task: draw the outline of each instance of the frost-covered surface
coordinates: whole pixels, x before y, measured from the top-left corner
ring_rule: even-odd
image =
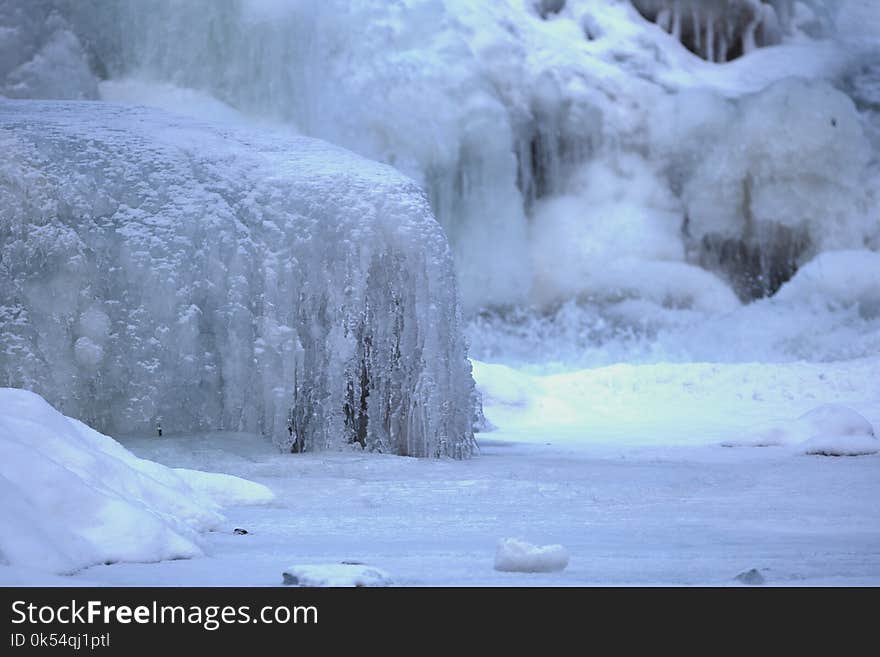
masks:
[[[374,587],[389,586],[393,584],[392,578],[382,570],[359,564],[315,564],[311,565],[291,566],[282,572],[283,584],[290,586],[313,587]]]
[[[499,571],[535,573],[563,571],[567,566],[569,561],[568,551],[560,545],[537,546],[515,538],[509,538],[500,540],[496,549],[494,568]]]
[[[295,450],[324,449],[354,443],[368,449],[410,455],[467,455],[471,449],[472,381],[459,325],[455,282],[447,242],[416,185],[393,170],[311,139],[218,128],[156,111],[95,103],[50,103],[0,101],[0,274],[5,282],[0,292],[0,383],[37,391],[66,413],[107,431],[230,429],[262,433]]]
[[[267,487],[229,475],[170,468],[135,456],[118,443],[73,419],[63,416],[37,395],[23,390],[0,388],[0,526],[0,571],[30,569],[42,573],[70,573],[95,564],[128,561],[146,562],[202,556],[203,532],[221,527],[225,520],[219,512],[221,506],[266,503],[274,497]]]

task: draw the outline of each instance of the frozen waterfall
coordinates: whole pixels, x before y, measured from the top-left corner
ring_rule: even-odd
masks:
[[[225,430],[261,432],[294,452],[353,446],[410,456],[468,456],[472,447],[473,386],[459,320],[456,287],[448,245],[419,188],[396,171],[312,139],[278,137],[232,128],[220,129],[155,110],[98,103],[0,100],[0,229],[0,385],[36,390],[65,412],[103,430],[119,432]]]
[[[159,107],[214,123],[254,125],[323,139],[397,168],[422,188],[448,239],[472,355],[480,360],[513,352],[538,360],[567,351],[559,360],[589,364],[628,360],[837,358],[846,344],[858,355],[870,350],[877,320],[871,312],[823,316],[801,324],[855,332],[855,338],[818,345],[812,337],[783,331],[717,344],[704,336],[755,323],[754,313],[776,308],[775,294],[803,268],[829,252],[880,250],[880,105],[877,100],[877,5],[866,0],[501,0],[490,2],[467,0],[187,0],[36,0],[26,3],[0,2],[0,95],[17,98],[94,99]],[[346,413],[351,426],[357,403],[356,384]]]

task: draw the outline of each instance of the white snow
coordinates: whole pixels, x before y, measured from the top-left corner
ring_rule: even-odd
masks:
[[[569,563],[569,555],[566,549],[560,545],[537,546],[514,538],[499,540],[496,552],[494,566],[495,570],[506,572],[516,572],[537,573],[563,571]]]
[[[225,520],[219,512],[220,506],[265,503],[274,498],[267,487],[229,475],[170,468],[134,456],[115,441],[56,411],[35,393],[0,387],[0,490],[3,502],[0,506],[0,565],[49,573],[70,573],[94,564],[127,561],[147,562],[202,556],[202,533],[220,527]]]
[[[389,586],[393,584],[391,577],[382,570],[359,564],[318,564],[312,565],[291,566],[282,572],[283,584],[305,587],[374,587]]]

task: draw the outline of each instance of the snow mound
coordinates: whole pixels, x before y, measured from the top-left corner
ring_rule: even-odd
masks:
[[[871,423],[855,410],[840,404],[824,404],[809,411],[795,420],[770,422],[753,430],[749,436],[742,440],[724,443],[727,446],[794,446],[798,451],[808,454],[835,456],[852,456],[872,454],[880,451],[880,442]]]
[[[411,456],[468,456],[472,447],[473,385],[460,326],[456,285],[449,246],[419,187],[396,171],[312,139],[215,127],[153,109],[124,107],[103,103],[0,101],[0,279],[13,282],[0,288],[0,384],[35,390],[64,411],[106,431],[152,432],[159,422],[169,432],[221,430],[260,432],[295,452],[339,448],[351,442],[366,449]]]
[[[880,253],[863,250],[846,250],[844,251],[832,251],[821,254],[802,267],[793,278],[778,291],[775,298],[788,303],[795,303],[799,302],[821,304],[834,308],[857,308],[860,315],[865,318],[872,318],[880,316]]]
[[[512,572],[529,572],[533,573],[562,571],[567,567],[569,560],[568,552],[562,545],[535,546],[529,543],[512,538],[499,541],[496,552],[494,569],[499,571]]]
[[[270,500],[273,494],[263,486],[230,476],[170,469],[153,462],[137,458],[112,439],[56,411],[42,397],[24,390],[0,388],[0,490],[4,502],[0,508],[0,564],[64,574],[97,563],[124,561],[152,561],[200,556],[199,533],[218,527],[223,519],[219,512],[220,504],[243,504]],[[212,484],[193,487],[190,483],[207,481]]]
[[[318,565],[308,565],[292,566],[282,573],[284,585],[307,587],[378,587],[389,586],[393,584],[392,580],[387,573],[379,569],[359,564],[322,564]]]
[[[870,422],[854,410],[844,406],[828,404],[812,410],[801,417],[799,421],[811,427],[811,436],[799,446],[808,454],[837,456],[874,454],[880,450],[880,443]]]

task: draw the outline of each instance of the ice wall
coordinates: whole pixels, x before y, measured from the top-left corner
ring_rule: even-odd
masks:
[[[360,445],[366,449],[415,456],[467,456],[472,446],[473,384],[461,334],[456,286],[448,244],[419,187],[398,172],[315,140],[214,127],[160,112],[108,104],[0,100],[0,365],[0,384],[37,391],[66,413],[104,431],[155,431],[160,422],[166,432],[224,429],[262,432],[293,451]]]

